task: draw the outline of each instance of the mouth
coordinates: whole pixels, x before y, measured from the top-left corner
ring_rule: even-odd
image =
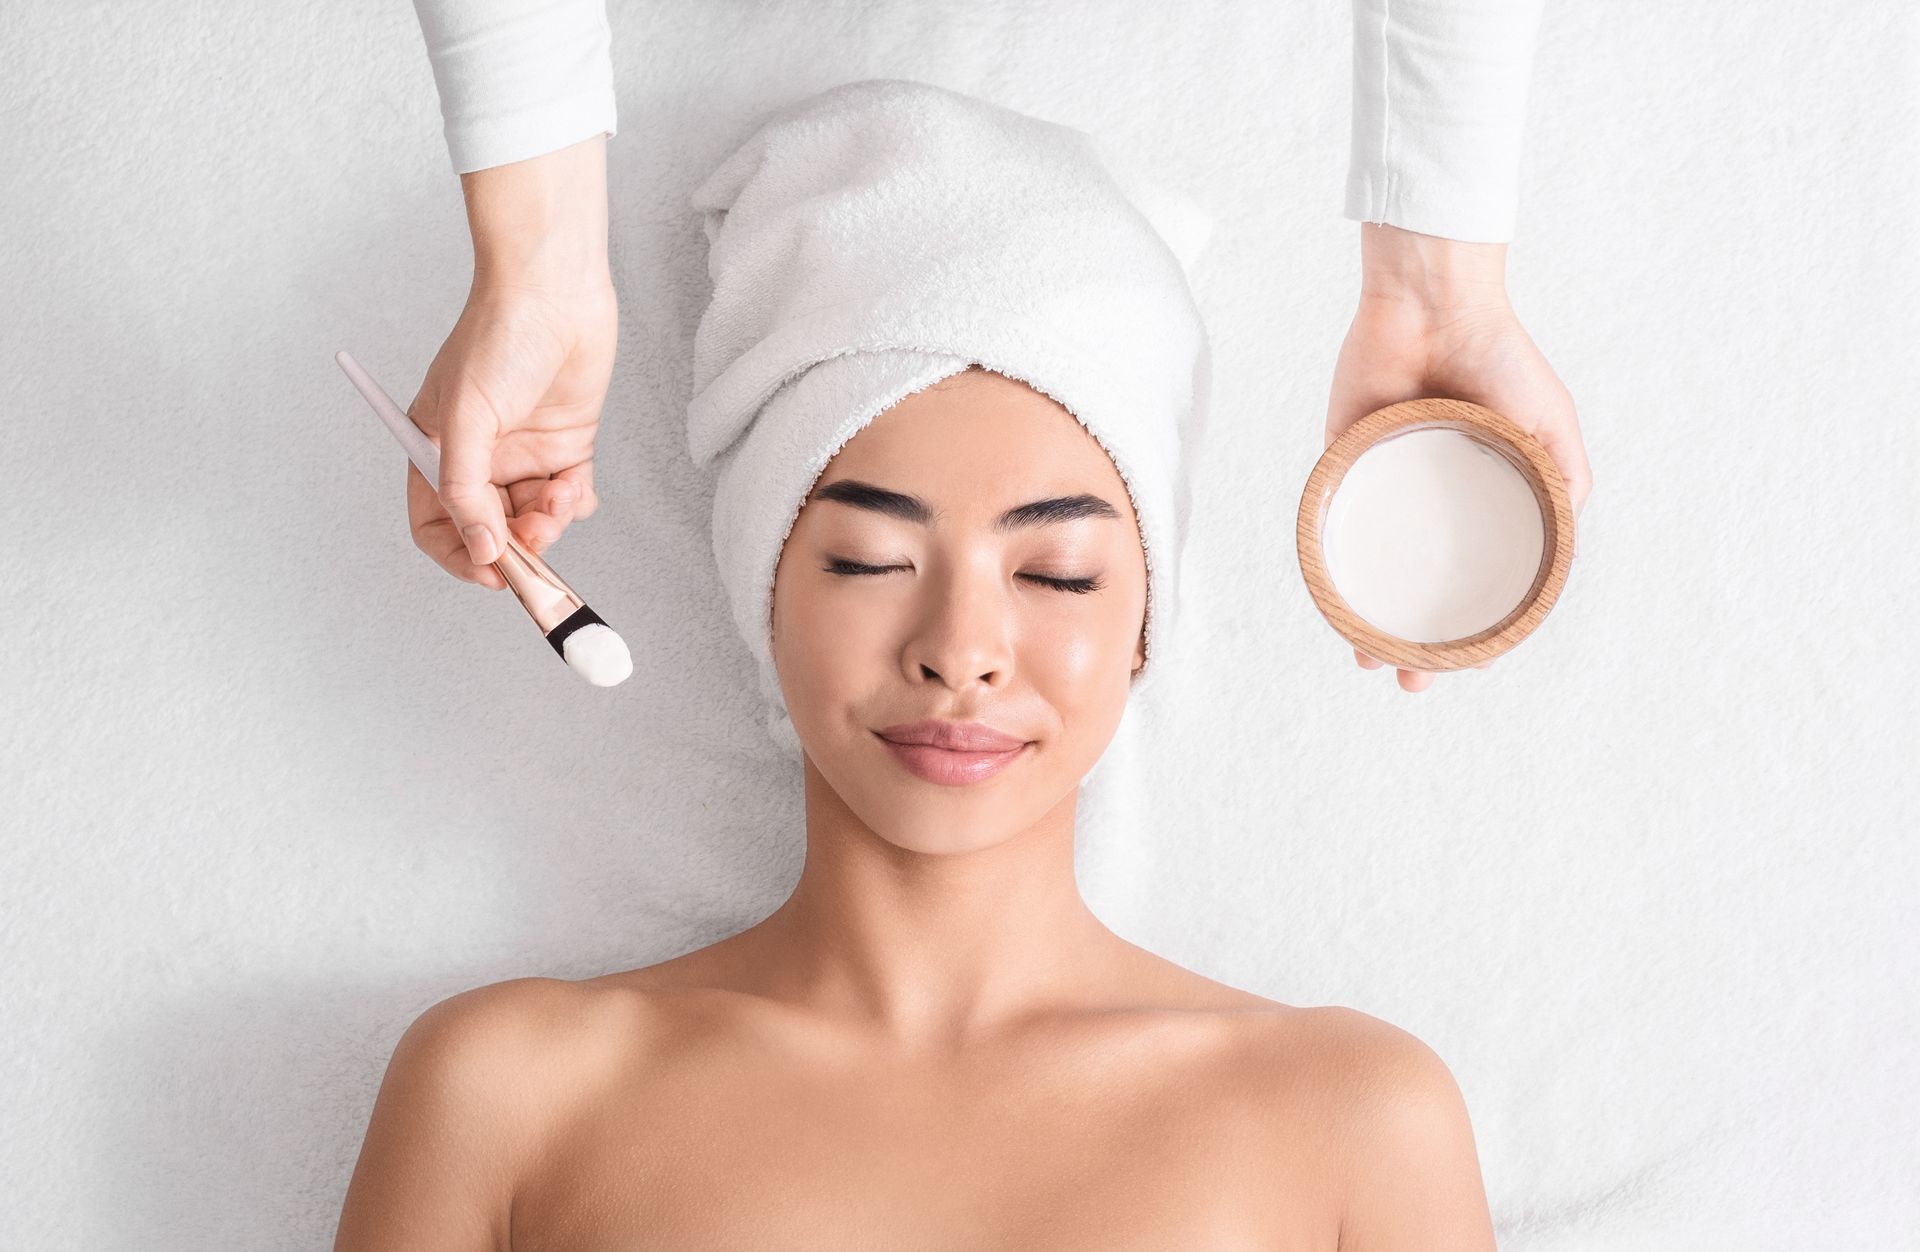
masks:
[[[876,732],[876,736],[910,772],[925,781],[945,786],[964,786],[983,781],[998,774],[1025,753],[1030,744],[1023,742],[1014,747],[995,751],[949,749],[926,743],[900,743]]]
[[[935,717],[913,722],[893,725],[879,729],[874,733],[891,742],[907,745],[928,745],[951,751],[972,752],[1005,752],[1024,746],[1026,740],[979,721],[951,721]]]

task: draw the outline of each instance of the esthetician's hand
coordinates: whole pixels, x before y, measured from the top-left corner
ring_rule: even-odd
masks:
[[[574,521],[589,516],[598,505],[593,482],[594,440],[617,346],[617,305],[608,267],[604,135],[553,153],[461,176],[476,259],[466,307],[432,363],[408,413],[441,448],[438,493],[410,466],[406,496],[416,545],[455,577],[500,590],[505,584],[491,563],[503,552],[507,527],[530,550],[541,553]]]
[[[1388,225],[1362,222],[1363,285],[1358,309],[1338,354],[1326,425],[1326,443],[1367,414],[1386,405],[1430,395],[1480,403],[1513,419],[1541,442],[1564,477],[1576,517],[1592,489],[1592,479],[1572,396],[1521,325],[1509,303],[1504,283],[1506,244],[1468,243],[1407,231]],[[1410,693],[1426,689],[1434,679],[1431,672],[1397,670],[1399,685]],[[1356,650],[1355,659],[1363,668],[1378,669],[1383,663]]]

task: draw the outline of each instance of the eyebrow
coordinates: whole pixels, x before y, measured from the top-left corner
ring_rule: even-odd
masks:
[[[833,501],[923,525],[932,524],[935,511],[921,498],[855,479],[841,479],[821,486],[814,493],[814,499]],[[1007,510],[995,521],[994,530],[1007,531],[1086,518],[1121,519],[1121,514],[1108,501],[1090,492],[1039,500]]]

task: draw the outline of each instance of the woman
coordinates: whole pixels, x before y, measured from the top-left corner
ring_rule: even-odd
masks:
[[[771,916],[729,939],[655,966],[579,981],[524,978],[456,995],[422,1014],[396,1047],[345,1203],[337,1249],[1088,1248],[1490,1249],[1494,1244],[1469,1121],[1453,1077],[1432,1050],[1398,1028],[1347,1008],[1286,1006],[1189,972],[1114,935],[1083,903],[1072,870],[1077,796],[1171,635],[1188,507],[1183,474],[1205,405],[1206,346],[1175,250],[1198,245],[1178,202],[1115,173],[1079,133],[920,84],[881,81],[837,87],[776,116],[702,185],[715,294],[700,327],[689,438],[697,460],[718,465],[714,545],[742,637],[758,660],[774,737],[801,752],[807,856],[795,891]]]

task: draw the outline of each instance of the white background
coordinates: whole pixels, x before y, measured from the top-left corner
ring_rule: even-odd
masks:
[[[1471,1108],[1503,1249],[1793,1249],[1900,1246],[1920,1223],[1920,1065],[1916,1059],[1916,406],[1920,16],[1899,3],[1549,3],[1538,50],[1510,284],[1517,311],[1578,400],[1598,479],[1568,591],[1539,633],[1488,672],[1445,676],[1419,697],[1354,667],[1299,581],[1291,529],[1358,280],[1357,224],[1343,220],[1351,20],[1346,3],[616,3],[621,132],[609,147],[623,336],[597,462],[604,508],[557,547],[554,561],[634,645],[636,675],[609,693],[573,680],[512,603],[441,575],[406,538],[400,458],[330,361],[347,346],[406,403],[459,308],[469,273],[464,221],[416,21],[404,0],[116,4],[15,0],[0,11],[0,402],[6,475],[0,491],[0,1009],[0,1247],[154,1249],[325,1247],[386,1057],[412,1016],[451,992],[523,974],[578,977],[660,960],[750,925],[782,900],[801,863],[800,786],[762,739],[747,656],[729,625],[708,546],[709,481],[689,465],[681,423],[706,253],[686,192],[775,105],[854,77],[918,77],[1123,140],[1215,215],[1195,284],[1219,354],[1215,437],[1200,474],[1181,703],[1123,732],[1082,812],[1082,886],[1116,930],[1203,973],[1291,1003],[1347,1003],[1419,1034],[1451,1064]]]

